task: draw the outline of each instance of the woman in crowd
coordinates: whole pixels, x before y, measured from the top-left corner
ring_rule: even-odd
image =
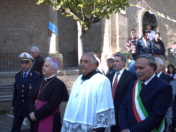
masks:
[[[175,79],[176,79],[175,67],[171,64],[169,64],[167,69],[167,73]]]

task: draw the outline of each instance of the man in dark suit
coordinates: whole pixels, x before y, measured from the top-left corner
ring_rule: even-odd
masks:
[[[30,55],[31,53],[31,55],[34,59],[34,63],[32,69],[35,71],[40,72],[38,73],[42,74],[42,69],[44,62],[44,61],[43,57],[39,55],[39,51],[40,52],[38,47],[34,46],[32,47],[31,48]]]
[[[163,60],[157,57],[154,58],[157,66],[157,68],[155,72],[158,77],[159,78],[169,83],[173,80],[173,77],[170,76],[162,72],[164,63],[163,64]]]
[[[108,76],[109,79],[111,83],[112,87],[112,92],[114,103],[115,113],[116,125],[111,127],[111,132],[120,132],[120,130],[118,122],[118,116],[119,108],[127,92],[128,85],[137,78],[136,77],[133,73],[132,73],[128,71],[124,68],[125,66],[126,60],[125,56],[124,56],[120,54],[116,54],[114,57],[114,67],[116,71]]]
[[[154,58],[157,66],[157,68],[155,72],[158,77],[159,78],[169,83],[174,79],[174,78],[162,72],[164,63],[163,64],[163,60],[157,57]],[[172,106],[171,104],[166,114],[165,119],[166,123],[165,124],[165,128],[164,132],[169,131],[169,126],[172,122]]]
[[[173,111],[175,112],[172,113],[173,119],[172,117],[172,122],[171,127],[172,131],[170,132],[175,132],[176,130],[176,111],[175,113],[176,109],[176,94],[174,97],[173,106]]]
[[[14,114],[14,118],[13,123],[12,132],[20,132],[20,129],[23,121],[25,117],[27,117],[29,118],[28,98],[28,92],[32,89],[35,82],[41,75],[38,73],[32,70],[31,71],[32,65],[33,57],[29,54],[25,52],[23,53],[21,53],[19,57],[20,57],[21,63],[22,71],[21,71],[15,75],[14,93],[13,95],[12,106],[12,111]]]
[[[107,58],[107,63],[108,69],[106,75],[107,76],[108,76],[113,73],[116,72],[116,71],[113,66],[114,64],[114,59],[113,58],[109,58],[108,60]]]
[[[136,69],[136,73],[139,79],[129,85],[128,91],[124,100],[120,108],[119,115],[119,120],[120,128],[122,132],[150,132],[152,131],[163,132],[164,128],[164,117],[170,105],[172,98],[172,88],[170,84],[158,78],[155,74],[156,68],[156,64],[154,59],[152,56],[145,54],[136,57],[136,63],[135,65]]]

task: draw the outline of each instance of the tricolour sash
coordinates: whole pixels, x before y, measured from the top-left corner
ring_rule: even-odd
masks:
[[[143,104],[140,96],[141,86],[141,81],[137,80],[135,83],[132,94],[133,110],[135,117],[138,123],[144,120],[148,117],[148,113],[145,108]],[[163,132],[164,130],[164,119],[163,119],[158,129],[154,129],[153,132]]]

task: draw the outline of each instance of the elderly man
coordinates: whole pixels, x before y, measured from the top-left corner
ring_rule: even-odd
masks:
[[[71,93],[66,109],[65,113],[61,132],[93,132],[91,131],[98,132],[104,132],[105,128],[110,127],[110,126],[115,124],[114,112],[114,108],[112,98],[111,88],[110,81],[103,75],[99,73],[97,73],[95,69],[96,65],[96,59],[93,54],[88,52],[89,53],[84,53],[80,61],[80,71],[83,73],[77,79],[74,83],[72,89]]]
[[[119,115],[119,119],[120,127],[122,132],[149,132],[154,131],[159,132],[163,132],[164,128],[164,117],[171,103],[172,97],[172,88],[170,84],[158,78],[155,74],[156,68],[156,64],[154,58],[149,55],[146,54],[140,55],[136,58],[136,63],[135,65],[136,69],[136,73],[139,79],[129,85],[129,88],[125,98],[120,108]]]
[[[156,57],[154,58],[157,66],[157,68],[155,72],[157,74],[158,78],[159,78],[169,83],[173,80],[173,77],[170,76],[162,72],[164,63],[163,64],[163,60],[159,58]]]
[[[163,68],[163,64],[164,66],[162,59],[160,58],[155,57],[155,59],[154,57],[157,67],[157,68],[155,72],[158,77],[159,78],[169,83],[174,79],[174,78],[162,72]],[[168,132],[169,130],[169,126],[172,122],[172,106],[171,104],[166,114],[166,128],[165,128]]]
[[[14,118],[13,123],[12,132],[20,132],[20,129],[23,121],[25,117],[29,117],[28,102],[28,93],[32,88],[33,90],[33,86],[36,81],[41,75],[38,73],[31,70],[33,62],[32,64],[32,62],[34,59],[31,55],[25,52],[20,54],[21,65],[22,71],[21,71],[15,75],[14,93],[13,95],[12,106],[12,111],[14,114]]]
[[[34,126],[33,127],[35,132],[59,132],[61,127],[61,122],[60,111],[59,106],[62,101],[67,101],[68,99],[68,93],[65,84],[60,80],[56,77],[57,70],[59,69],[58,61],[55,59],[48,57],[45,60],[44,65],[42,69],[43,77],[36,82],[35,85],[34,89],[30,91],[29,96],[29,105],[30,117],[33,122]]]
[[[30,55],[31,54],[35,60],[32,68],[33,70],[39,72],[41,75],[42,73],[42,69],[44,62],[44,61],[43,57],[39,55],[39,51],[40,52],[38,47],[32,46],[34,47],[31,47]]]
[[[122,102],[127,92],[128,87],[130,83],[136,79],[136,77],[134,73],[128,71],[125,69],[126,59],[122,54],[116,54],[114,57],[114,69],[117,71],[108,76],[108,77],[111,83],[112,87],[112,95],[114,100],[115,116],[116,121],[116,125],[111,127],[111,132],[120,132],[118,117],[119,109]]]

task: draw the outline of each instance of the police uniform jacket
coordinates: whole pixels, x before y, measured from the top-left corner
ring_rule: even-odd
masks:
[[[12,105],[14,108],[14,115],[18,116],[27,117],[29,115],[28,102],[28,92],[32,89],[34,84],[35,84],[35,82],[41,75],[38,73],[32,70],[28,73],[28,74],[26,78],[24,80],[23,75],[23,71],[20,72],[15,75],[14,92],[13,96]]]

